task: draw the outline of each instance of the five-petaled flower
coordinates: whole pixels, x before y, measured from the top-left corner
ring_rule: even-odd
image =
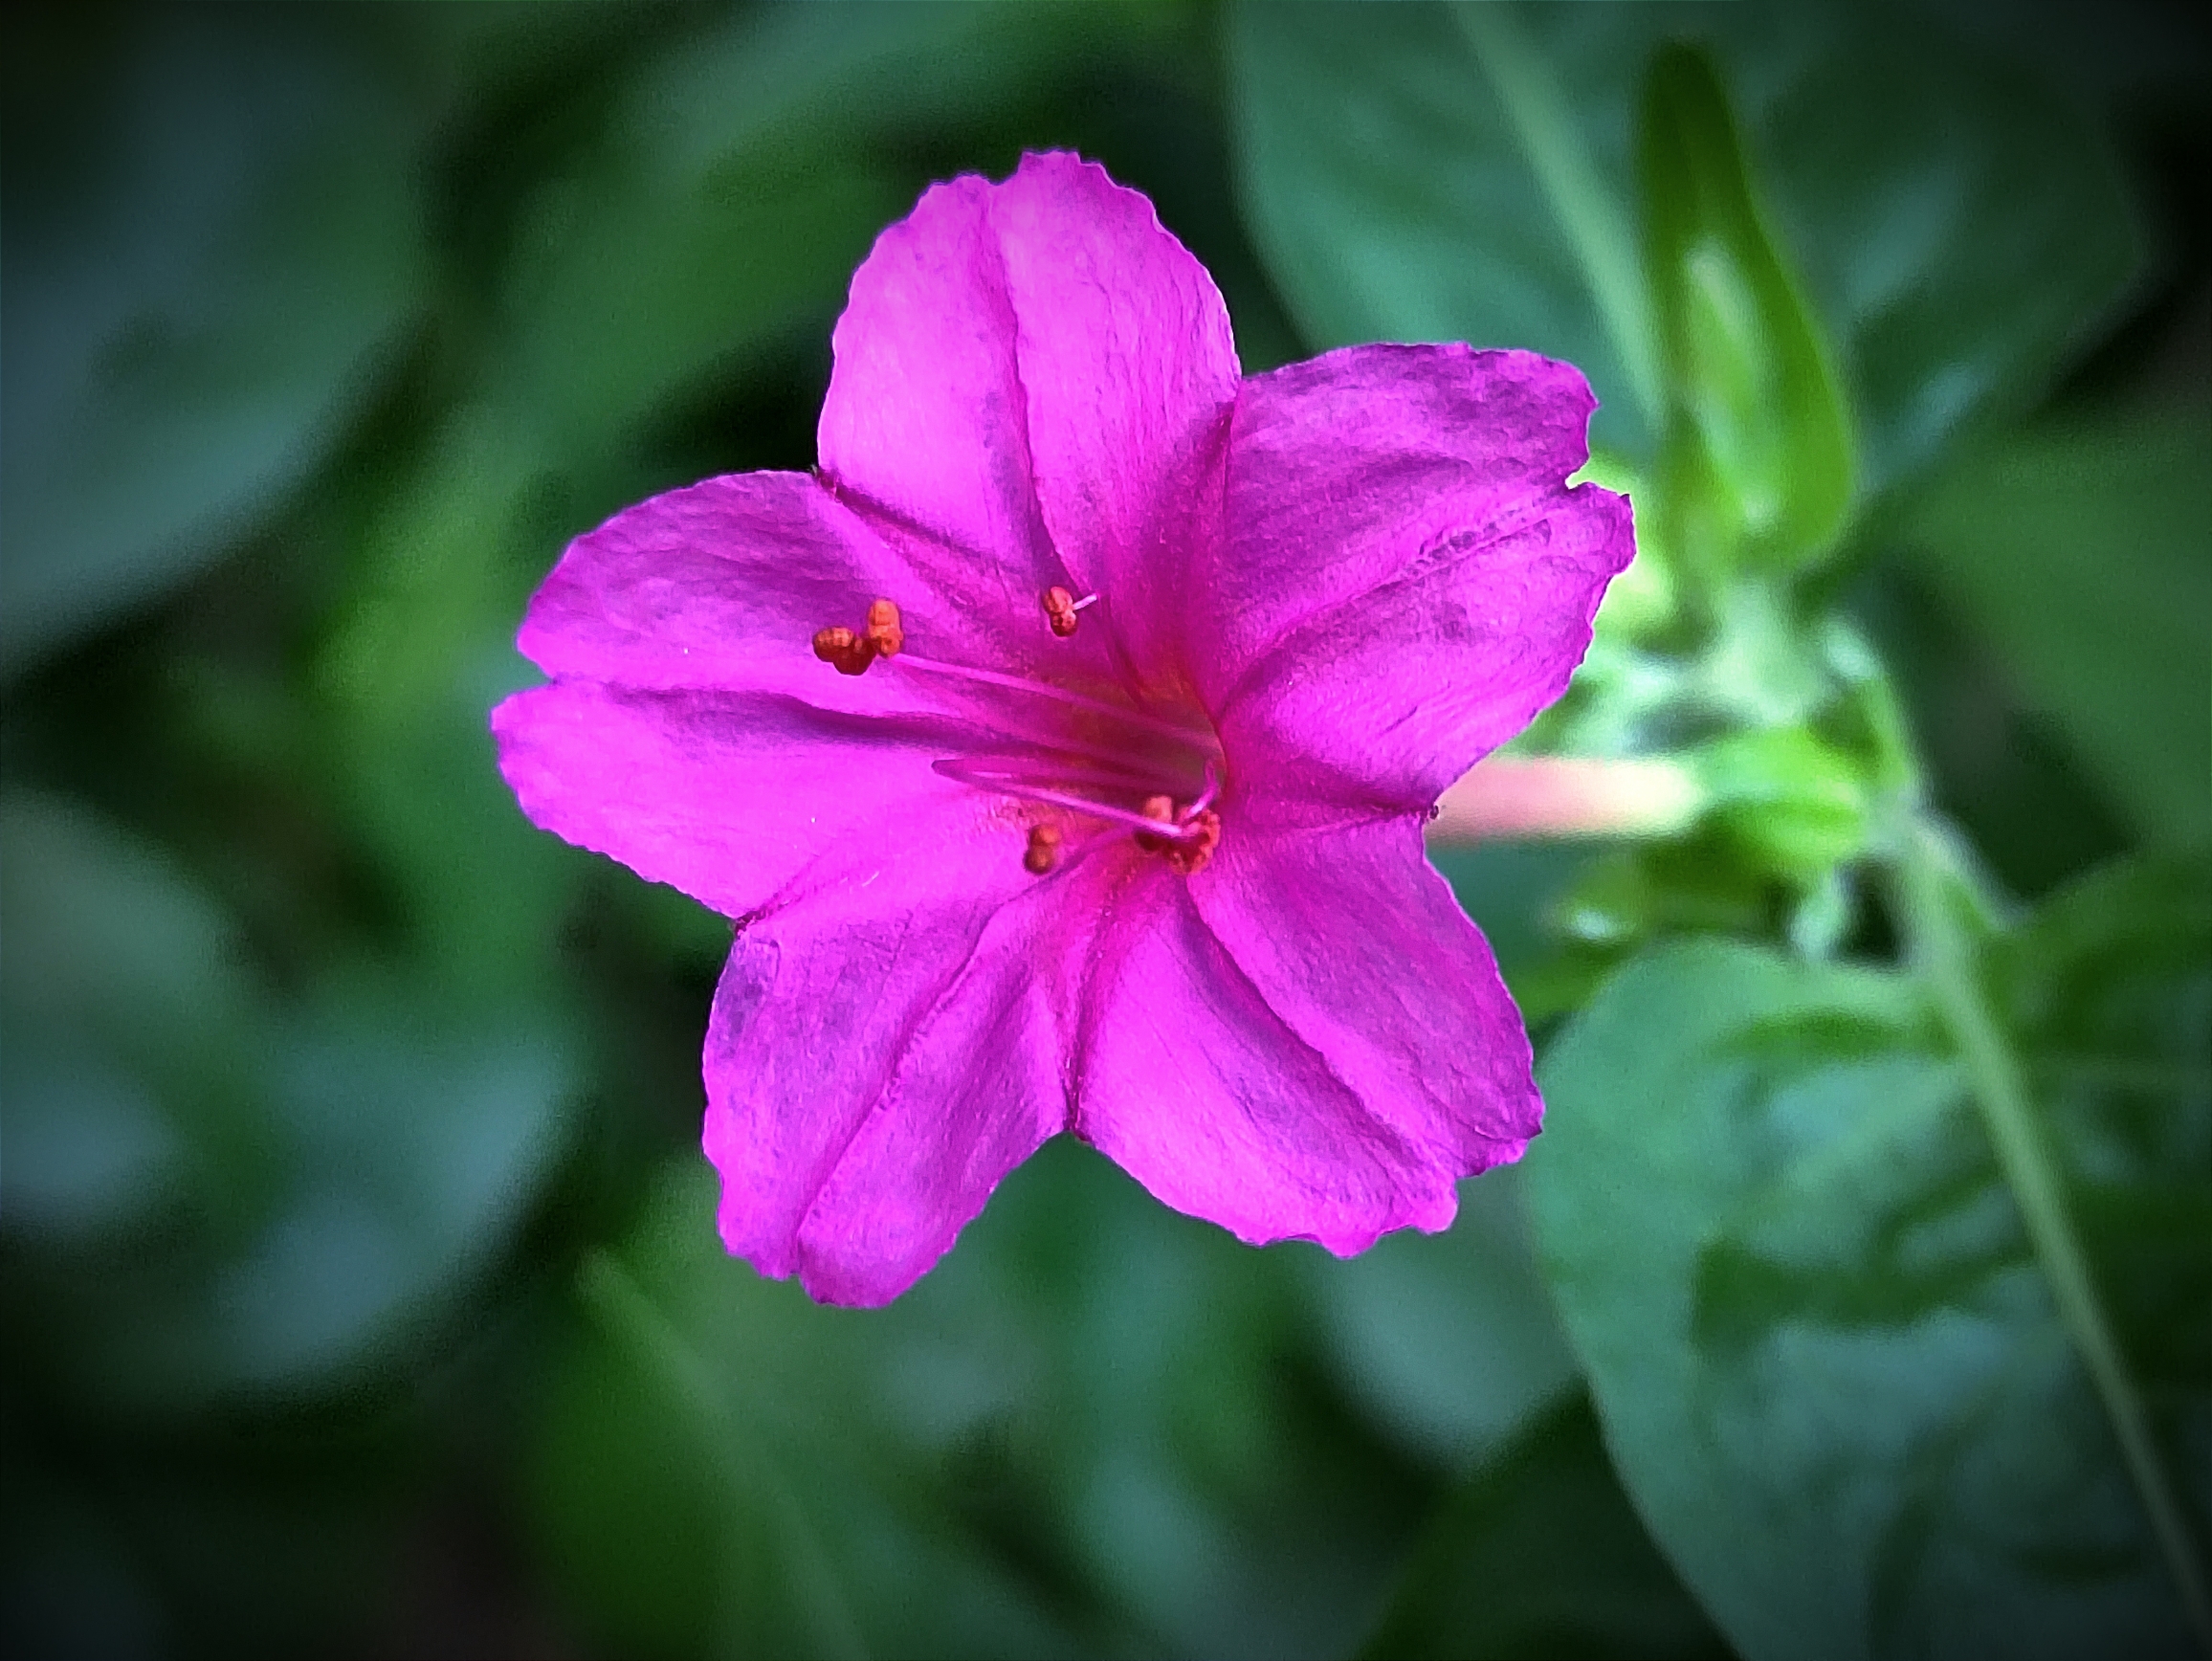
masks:
[[[1540,1120],[1525,1031],[1484,941],[1424,857],[1423,824],[1443,789],[1559,695],[1584,651],[1601,591],[1633,551],[1628,504],[1566,477],[1583,462],[1591,395],[1576,369],[1528,353],[1450,346],[1360,346],[1244,380],[1218,290],[1143,199],[1071,155],[1045,154],[996,186],[972,175],[931,188],[858,269],[835,339],[815,473],[725,476],[646,501],[573,543],[531,604],[519,644],[553,678],[494,713],[503,770],[530,818],[737,920],[707,1030],[705,1149],[723,1178],[719,1226],[729,1250],[829,1302],[882,1304],[932,1267],[1010,1168],[1062,1130],[1105,1151],[1163,1202],[1257,1242],[1298,1236],[1349,1255],[1399,1226],[1446,1227],[1459,1178],[1519,1156]]]

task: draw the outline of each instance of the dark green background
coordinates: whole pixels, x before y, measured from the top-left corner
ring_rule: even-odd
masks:
[[[1544,1052],[1554,1125],[1530,1165],[1467,1185],[1460,1225],[1339,1263],[1297,1245],[1256,1251],[1161,1207],[1088,1149],[1058,1142],[1011,1178],[947,1262],[889,1311],[829,1311],[721,1256],[697,1142],[699,1038],[728,924],[526,826],[495,772],[485,710],[532,676],[509,644],[524,601],[567,539],[641,497],[717,472],[805,465],[849,273],[930,180],[1073,146],[1147,193],[1225,290],[1248,371],[1360,339],[1467,339],[1572,357],[1604,400],[1595,436],[1654,485],[1638,502],[1654,566],[1725,598],[1786,572],[1789,618],[1847,617],[1888,662],[1950,815],[2026,920],[1990,957],[2176,1467],[2212,1472],[2211,1054],[2212,473],[2212,46],[2193,7],[1756,4],[1513,11],[1504,44],[1441,6],[14,7],[6,11],[0,243],[0,1639],[29,1655],[1728,1654],[1839,1652],[2000,1653],[2018,1624],[2052,1654],[2185,1643],[1944,1052],[1897,969],[1895,919],[1781,786],[1667,847],[1493,846],[1438,856],[1503,959]],[[1511,122],[1496,66],[1515,43],[1537,56],[1668,323],[1636,365]],[[1708,235],[1754,276],[1774,352],[1716,369],[1660,266]],[[1699,720],[1796,731],[1795,672],[1658,629],[1637,648],[1702,674]],[[1702,740],[1599,664],[1545,742],[1604,753]],[[1842,963],[1781,949],[1806,896],[1840,868]],[[1762,487],[1788,499],[1780,528],[1717,531],[1689,504]],[[1986,1375],[1943,1346],[1958,1318],[2016,1347]],[[1696,125],[1704,63],[1736,114],[1750,209],[1724,127]],[[1992,1517],[2050,1515],[2081,1530],[1991,1544]],[[1679,115],[1678,152],[1638,139],[1648,96]],[[1835,1547],[1847,1490],[1891,1520]],[[1700,1465],[1694,1425],[1746,1438]]]

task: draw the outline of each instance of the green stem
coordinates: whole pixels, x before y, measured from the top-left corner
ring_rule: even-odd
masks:
[[[2021,1069],[1982,990],[1974,943],[1955,909],[1957,881],[1941,831],[1923,815],[1915,815],[1904,826],[1899,851],[1903,919],[1911,947],[1966,1067],[1976,1100],[2064,1325],[2091,1378],[2192,1628],[2208,1657],[2212,1655],[2212,1593],[2176,1492],[2156,1449],[2142,1399],[2104,1311],[2052,1158],[2031,1116]]]
[[[1658,358],[1642,265],[1629,222],[1603,183],[1563,94],[1534,43],[1506,6],[1489,3],[1463,3],[1451,9],[1453,16],[1497,95],[1515,137],[1586,274],[1593,299],[1612,338],[1636,402],[1647,422],[1656,428],[1663,413]]]

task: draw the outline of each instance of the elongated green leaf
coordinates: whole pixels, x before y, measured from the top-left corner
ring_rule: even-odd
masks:
[[[1947,467],[1912,507],[1904,532],[1942,593],[2001,656],[2034,713],[2052,723],[2088,777],[2103,786],[2138,834],[2155,842],[2183,845],[2212,837],[2212,701],[2205,693],[2212,644],[2212,413],[2201,403],[2019,433]]]
[[[1709,57],[1687,45],[1662,47],[1647,80],[1640,120],[1639,159],[1646,216],[1647,255],[1669,397],[1661,498],[1673,520],[1661,532],[1667,545],[1714,585],[1740,567],[1785,570],[1825,550],[1842,528],[1853,489],[1852,434],[1824,332],[1765,223],[1725,92]]]
[[[1749,947],[1696,942],[1648,952],[1609,986],[1546,1058],[1547,1132],[1531,1163],[1543,1258],[1629,1490],[1661,1542],[1739,1650],[1751,1658],[1985,1653],[2093,1656],[2186,1652],[2182,1610],[2095,1394],[2064,1331],[1974,1108],[1909,979],[1879,971],[1803,966]],[[2011,950],[2014,1022],[2111,1315],[2201,1527],[2212,1491],[2200,1441],[2212,1406],[2212,1358],[2200,1338],[2212,1306],[2212,1074],[2202,1065],[2203,1010],[2212,992],[2212,892],[2201,870],[2136,873],[2064,904]]]
[[[1963,420],[2036,389],[2130,280],[2140,255],[2122,184],[2105,144],[2064,96],[1957,37],[1922,10],[1822,0],[1813,4],[1511,8],[1507,19],[1527,49],[1498,53],[1485,7],[1458,18],[1443,6],[1239,5],[1229,15],[1230,64],[1246,216],[1295,318],[1317,347],[1367,340],[1458,339],[1541,350],[1585,368],[1603,403],[1593,432],[1604,446],[1647,456],[1658,442],[1656,408],[1640,408],[1636,302],[1619,298],[1618,235],[1590,227],[1634,227],[1634,108],[1653,51],[1672,37],[1703,44],[1739,104],[1747,151],[1786,248],[1836,345],[1863,434],[1866,481],[1876,490],[1925,464]]]
[[[270,1172],[252,1134],[253,1094],[232,1082],[237,1055],[259,1049],[267,1030],[256,988],[240,963],[234,921],[157,853],[79,806],[41,793],[13,788],[0,799],[0,914],[7,931],[0,962],[0,1118],[7,1139],[0,1172],[0,1216],[15,1233],[73,1240],[127,1229],[223,1172],[233,1202],[263,1187]]]

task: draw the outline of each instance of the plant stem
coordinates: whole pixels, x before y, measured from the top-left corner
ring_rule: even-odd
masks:
[[[2207,1656],[2212,1656],[2212,1593],[2177,1493],[2157,1453],[2142,1400],[2103,1308],[2051,1155],[2032,1118],[2020,1066],[1985,995],[1975,960],[1976,949],[1954,906],[1957,882],[1940,830],[1917,813],[1904,823],[1898,851],[1903,919],[1911,947],[1965,1065],[1972,1091],[2064,1325],[2090,1375],[2193,1630]]]
[[[1534,43],[1506,6],[1462,3],[1450,11],[1500,100],[1511,129],[1585,273],[1594,301],[1621,356],[1623,368],[1644,418],[1656,427],[1663,412],[1658,358],[1641,259],[1628,219],[1601,179],[1565,98]]]

